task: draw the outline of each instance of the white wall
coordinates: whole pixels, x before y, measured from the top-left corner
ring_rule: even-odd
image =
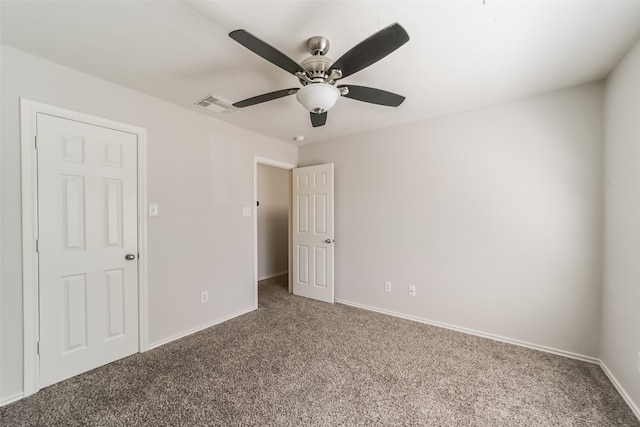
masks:
[[[22,326],[20,152],[19,131],[19,96],[25,98],[145,128],[148,132],[148,200],[160,203],[160,217],[148,219],[149,302],[149,341],[153,344],[253,307],[253,241],[252,220],[242,216],[242,207],[253,205],[253,155],[291,163],[296,163],[296,147],[228,125],[219,121],[3,46],[2,51],[1,101],[2,111],[1,179],[2,188],[1,259],[0,402],[22,392]],[[200,293],[209,290],[209,304],[200,304]]]
[[[601,359],[634,403],[636,414],[640,414],[640,373],[638,369],[640,359],[640,172],[640,41],[624,58],[607,80],[605,109],[606,145],[605,156],[606,160],[605,171],[606,184],[605,261],[602,300],[602,332]]]
[[[336,202],[335,285],[336,299],[494,335],[590,357],[598,356],[602,243],[602,119],[603,85],[599,82],[497,106],[299,148],[299,166],[335,162]],[[417,297],[407,296],[407,285],[417,286]],[[393,293],[384,293],[383,281],[392,281]]]
[[[257,164],[257,194],[260,205],[257,209],[258,274],[258,281],[279,275],[288,271],[288,213],[290,202],[290,170],[259,164]]]

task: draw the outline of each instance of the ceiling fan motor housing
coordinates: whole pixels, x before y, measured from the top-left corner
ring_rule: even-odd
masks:
[[[307,72],[308,76],[311,80],[320,79],[322,81],[326,81],[330,68],[334,61],[325,56],[319,55],[315,55],[307,58],[303,60],[299,65]]]

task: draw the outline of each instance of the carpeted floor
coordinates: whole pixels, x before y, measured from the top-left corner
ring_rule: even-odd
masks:
[[[4,426],[438,426],[640,426],[636,418],[597,365],[582,362],[337,304],[331,305],[293,296],[286,292],[286,277],[261,282],[259,287],[260,309],[143,354],[138,354],[46,388],[28,398],[0,408],[0,424]]]

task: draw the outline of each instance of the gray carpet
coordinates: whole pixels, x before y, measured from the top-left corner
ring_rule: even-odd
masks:
[[[288,295],[284,278],[262,282],[259,287],[260,309],[149,352],[130,357],[47,388],[30,397],[0,408],[1,426],[436,426],[640,426],[638,421],[598,366],[337,304],[331,305]]]

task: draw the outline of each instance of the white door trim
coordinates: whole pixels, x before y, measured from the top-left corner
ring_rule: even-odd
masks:
[[[37,343],[39,336],[38,283],[38,255],[36,251],[36,239],[38,235],[37,208],[37,169],[35,147],[37,130],[36,115],[40,113],[77,121],[130,133],[137,136],[138,144],[138,246],[139,252],[138,267],[138,288],[139,298],[138,315],[139,337],[138,347],[140,352],[148,350],[147,293],[147,206],[147,133],[146,129],[109,120],[21,98],[20,102],[21,120],[22,244],[23,276],[23,323],[24,397],[31,395],[39,390],[39,357],[37,353]]]
[[[257,203],[258,199],[257,192],[257,169],[259,164],[290,170],[297,168],[297,165],[270,159],[257,156],[253,156],[253,204],[252,208],[253,216],[253,222],[254,266],[253,270],[254,274],[254,290],[253,305],[254,309],[258,308],[258,253],[257,230]],[[291,219],[292,207],[290,202],[288,209],[288,270],[291,273],[292,261],[292,246]],[[292,277],[289,273],[288,282],[289,292],[292,293]]]

